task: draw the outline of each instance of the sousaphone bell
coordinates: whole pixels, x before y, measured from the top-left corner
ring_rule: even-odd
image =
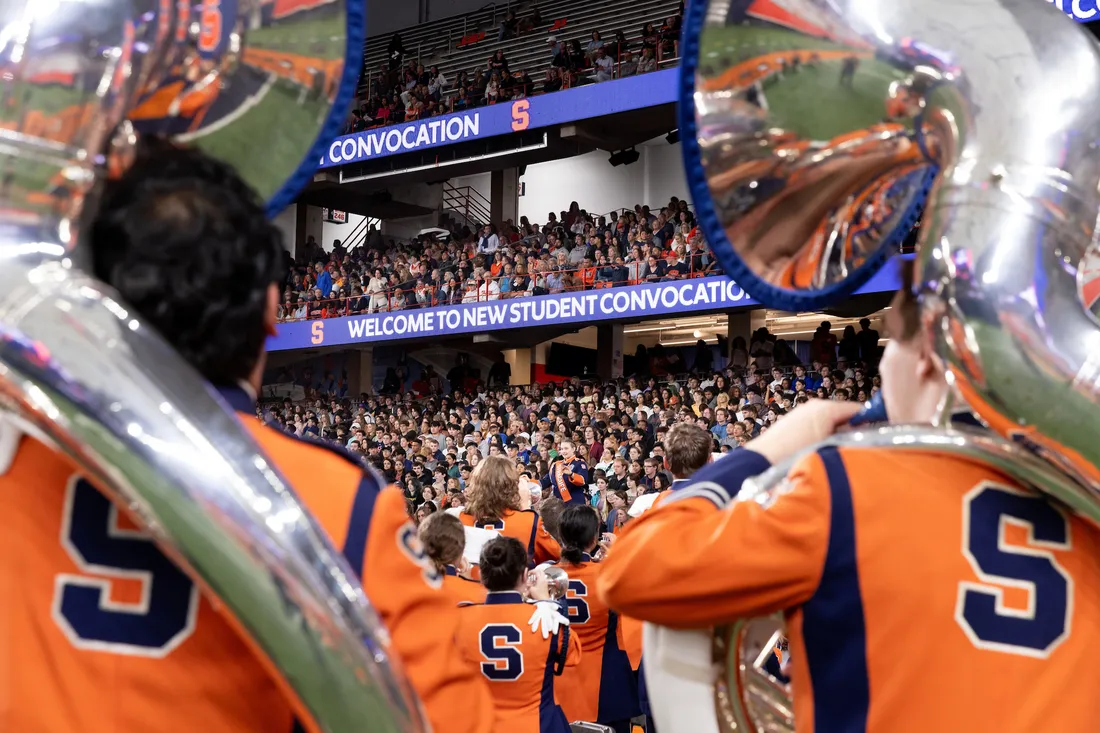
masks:
[[[903,257],[915,257],[915,290],[956,396],[989,430],[939,426],[883,426],[839,434],[828,441],[961,454],[993,467],[1094,521],[1100,521],[1100,321],[1100,287],[1095,266],[1100,184],[1100,53],[1092,37],[1043,0],[977,0],[963,4],[941,0],[713,0],[686,6],[679,123],[687,176],[702,231],[727,274],[767,308],[796,312],[830,309]],[[793,730],[794,716],[789,689],[762,668],[783,626],[780,618],[735,620],[712,632],[681,631],[646,625],[644,671],[659,731],[666,733]],[[755,501],[784,479],[793,460],[747,483],[737,500]]]

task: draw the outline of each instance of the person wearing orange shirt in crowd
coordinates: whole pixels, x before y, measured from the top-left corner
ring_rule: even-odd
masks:
[[[472,602],[479,603],[485,601],[485,591],[483,586],[476,580],[465,577],[464,573],[469,572],[469,563],[463,555],[465,544],[465,532],[462,523],[454,516],[445,512],[434,512],[424,519],[419,526],[418,531],[424,550],[439,572],[443,574],[443,588],[453,599],[456,605],[462,602]]]
[[[612,534],[600,535],[601,523],[597,512],[590,506],[576,505],[567,508],[561,517],[560,530],[563,547],[560,566],[569,576],[566,604],[571,633],[580,640],[583,656],[577,668],[566,673],[558,685],[559,699],[568,719],[572,721],[595,722],[610,727],[617,733],[630,733],[631,719],[640,713],[636,678],[624,648],[623,633],[619,614],[609,608],[595,592],[601,565],[597,558],[614,538]]]
[[[466,491],[467,505],[458,516],[463,525],[498,531],[501,535],[514,538],[521,542],[527,550],[529,567],[551,560],[560,559],[560,545],[547,531],[537,513],[530,509],[522,509],[519,472],[515,462],[502,456],[490,456],[480,462],[471,474],[470,483]]]
[[[84,242],[93,271],[221,392],[363,581],[364,591],[391,633],[392,647],[421,697],[434,730],[484,733],[492,723],[492,704],[484,681],[448,652],[459,614],[440,587],[442,579],[424,555],[399,493],[349,454],[268,428],[256,420],[255,396],[262,382],[265,338],[274,331],[285,254],[277,228],[265,220],[262,202],[230,168],[200,153],[145,139],[130,169],[106,186]],[[155,729],[168,733],[263,733],[313,729],[312,720],[298,721],[281,684],[216,608],[178,568],[65,458],[5,421],[7,450],[0,476],[0,514],[6,521],[0,536],[0,636],[8,645],[3,654],[19,660],[19,674],[0,675],[0,729],[67,733]]]
[[[632,523],[605,559],[598,590],[610,607],[671,628],[703,628],[780,611],[786,614],[796,729],[801,730],[921,731],[962,730],[1032,731],[1041,728],[1084,733],[1095,730],[1100,702],[1091,691],[1100,681],[1092,657],[1100,638],[1100,529],[986,464],[955,454],[853,445],[820,447],[820,442],[848,422],[859,407],[851,403],[812,401],[801,406],[749,444],[697,473],[689,485]],[[948,384],[929,332],[939,321],[922,319],[909,263],[903,269],[903,284],[886,316],[891,337],[880,365],[886,414],[898,424],[930,423],[948,394]],[[796,454],[802,456],[775,487],[733,500],[745,480]],[[943,675],[943,664],[967,674]]]
[[[512,537],[497,537],[486,543],[480,555],[481,581],[487,591],[484,603],[463,605],[459,610],[460,621],[455,640],[459,655],[488,680],[495,708],[493,733],[570,733],[569,723],[555,699],[556,677],[571,674],[582,659],[581,646],[565,620],[554,630],[538,630],[527,598],[548,603],[547,577],[540,571],[528,573],[525,547]]]

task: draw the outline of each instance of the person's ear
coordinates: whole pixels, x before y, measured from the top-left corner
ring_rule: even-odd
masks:
[[[266,336],[273,336],[277,335],[277,331],[276,326],[278,318],[278,311],[280,299],[280,292],[277,283],[273,283],[268,286],[267,295],[267,299],[264,316],[264,325]]]

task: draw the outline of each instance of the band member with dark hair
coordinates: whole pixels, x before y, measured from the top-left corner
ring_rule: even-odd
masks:
[[[588,468],[585,462],[577,456],[575,444],[569,440],[562,440],[559,446],[560,452],[559,460],[552,464],[548,473],[542,480],[543,489],[552,489],[554,496],[561,499],[566,505],[575,504],[587,504],[585,490],[589,482],[588,477]]]
[[[689,486],[631,524],[605,560],[598,591],[613,608],[673,628],[702,628],[780,611],[786,613],[796,724],[799,730],[929,731],[934,730],[1093,731],[1100,708],[1093,694],[1065,694],[1065,690],[1089,690],[1100,678],[1093,670],[1092,651],[1100,641],[1100,529],[985,464],[956,454],[851,446],[813,448],[850,419],[857,408],[847,403],[810,401],[740,450],[700,471]],[[932,422],[949,390],[945,374],[911,288],[911,268],[905,267],[902,287],[885,316],[890,338],[880,365],[889,420],[907,425]],[[734,502],[744,480],[810,448],[772,491]],[[938,661],[968,673],[944,676]]]
[[[266,220],[262,203],[232,169],[198,151],[145,140],[128,172],[106,186],[84,242],[95,274],[120,292],[122,299],[219,390],[344,554],[390,632],[394,646],[437,731],[487,731],[493,714],[487,688],[477,675],[448,653],[459,612],[439,589],[441,577],[424,555],[400,494],[349,454],[263,426],[255,417],[268,334],[274,333],[285,255],[277,228]],[[168,733],[264,733],[295,730],[294,710],[280,683],[193,582],[61,455],[5,420],[0,495],[2,565],[3,609],[0,620],[5,656],[21,660],[19,675],[0,675],[0,728],[61,733],[155,729]]]
[[[459,654],[488,681],[495,708],[493,733],[570,733],[569,723],[555,699],[556,676],[578,664],[582,657],[580,644],[565,622],[553,633],[540,633],[531,620],[531,606],[525,600],[546,601],[549,597],[545,575],[538,571],[528,572],[526,551],[522,543],[512,537],[497,537],[486,543],[480,554],[481,581],[487,591],[484,604],[464,604],[459,610],[460,621],[456,637]]]
[[[594,557],[614,540],[614,534],[600,534],[601,523],[597,512],[591,506],[575,505],[567,508],[562,516],[560,528],[563,544],[561,567],[569,576],[566,603],[571,632],[580,640],[583,656],[579,665],[564,676],[559,687],[561,704],[569,720],[595,722],[611,727],[617,733],[630,733],[631,719],[640,713],[635,676],[625,651],[619,614],[608,607],[595,592],[598,576],[602,567]]]

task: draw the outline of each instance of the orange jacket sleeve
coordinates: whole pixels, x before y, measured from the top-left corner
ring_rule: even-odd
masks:
[[[426,557],[413,524],[408,518],[402,493],[393,486],[378,492],[366,537],[366,551],[361,565],[363,587],[390,632],[393,646],[423,703],[433,730],[439,733],[479,733],[490,730],[493,717],[493,706],[487,686],[477,672],[477,667],[468,664],[452,651],[460,614],[449,595],[442,590],[442,577]],[[356,529],[355,509],[345,548],[354,546]]]
[[[828,546],[830,495],[823,465],[816,454],[802,460],[776,490],[750,500],[730,501],[745,477],[737,474],[737,464],[727,464],[724,471],[717,470],[725,459],[683,489],[673,493],[660,507],[649,511],[630,524],[614,544],[603,563],[597,590],[611,607],[636,618],[676,628],[697,628],[799,606],[811,597],[819,582]],[[727,491],[720,480],[726,475],[737,478],[732,491]]]
[[[546,529],[540,517],[536,517],[534,557],[535,563],[539,564],[553,560],[560,560],[561,550],[559,543],[554,538]]]
[[[567,634],[568,638],[567,644],[566,655],[565,668],[574,667],[580,664],[582,653],[582,649],[578,637],[576,633],[571,632]],[[559,650],[565,634],[560,633],[557,641]]]

